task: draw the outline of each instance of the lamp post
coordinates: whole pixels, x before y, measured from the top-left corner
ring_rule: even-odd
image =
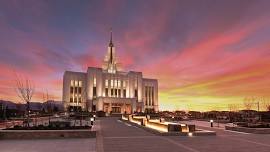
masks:
[[[212,128],[213,126],[213,120],[211,118],[210,122]]]

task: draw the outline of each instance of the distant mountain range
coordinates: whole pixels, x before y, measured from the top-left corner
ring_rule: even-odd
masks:
[[[59,110],[63,110],[64,109],[62,103],[62,101],[54,101],[50,100],[43,103],[37,102],[30,102],[30,110],[38,110],[47,109],[48,106],[51,106],[53,109],[53,107],[57,107]],[[7,106],[9,110],[10,109],[25,110],[26,106],[25,102],[24,104],[19,103],[15,103],[11,101],[4,100],[0,100],[0,105],[2,104],[3,106]]]

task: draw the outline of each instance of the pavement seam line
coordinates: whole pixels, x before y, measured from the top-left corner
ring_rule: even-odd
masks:
[[[104,152],[104,147],[103,146],[104,142],[103,144],[103,139],[101,127],[100,122],[98,119],[96,122],[97,127],[96,134],[97,134],[96,139],[96,143],[97,147],[96,145],[96,151],[99,152]]]
[[[225,131],[235,133],[242,134],[246,134],[247,135],[252,133],[250,133],[242,132],[229,130],[223,130]]]

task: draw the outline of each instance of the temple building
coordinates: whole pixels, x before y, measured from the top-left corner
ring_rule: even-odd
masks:
[[[157,79],[143,78],[142,72],[138,72],[132,71],[126,72],[119,70],[119,65],[117,61],[115,53],[115,48],[112,39],[112,31],[111,35],[107,53],[104,60],[104,64],[102,68],[92,67],[88,67],[87,72],[81,72],[65,71],[63,78],[63,101],[64,107],[66,111],[77,111],[75,110],[84,111],[103,111],[107,113],[126,113],[128,114],[136,112],[153,112],[158,111],[158,83]]]

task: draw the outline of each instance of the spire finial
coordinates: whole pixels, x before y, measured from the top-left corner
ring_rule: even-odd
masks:
[[[111,33],[110,38],[110,42],[112,42],[112,28],[110,28],[110,35]]]
[[[110,41],[109,46],[112,47],[113,47],[112,36],[112,28],[110,28]]]

